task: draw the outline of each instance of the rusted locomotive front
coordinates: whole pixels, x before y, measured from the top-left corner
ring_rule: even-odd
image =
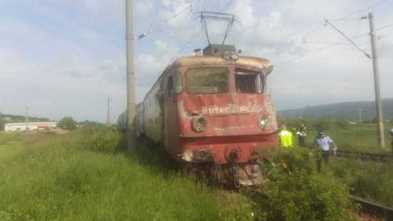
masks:
[[[238,56],[235,51],[234,47],[212,45],[204,50],[203,55],[180,58],[166,70],[158,84],[162,90],[158,94],[163,117],[162,122],[162,140],[167,151],[177,160],[197,165],[206,164],[214,165],[214,173],[221,173],[226,174],[231,171],[229,175],[235,177],[239,185],[252,185],[258,183],[261,175],[259,168],[254,160],[261,153],[276,146],[277,142],[276,132],[277,128],[276,114],[269,96],[265,94],[267,78],[273,67],[268,60],[262,58]],[[150,111],[145,104],[145,114]],[[148,123],[150,119],[145,119],[145,129]],[[155,134],[154,138],[160,135]]]

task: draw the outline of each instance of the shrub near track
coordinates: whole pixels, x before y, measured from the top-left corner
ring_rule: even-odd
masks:
[[[197,183],[190,179],[178,175],[177,171],[168,169],[165,164],[144,146],[140,146],[140,150],[132,155],[122,152],[118,148],[121,137],[114,130],[102,128],[77,130],[71,134],[60,136],[51,135],[33,136],[25,136],[19,139],[19,144],[6,146],[10,149],[19,148],[18,154],[8,157],[0,162],[0,220],[4,221],[45,220],[68,220],[72,221],[105,220],[220,220],[251,220],[251,207],[248,200],[239,194],[234,193],[229,195]]]
[[[265,184],[258,190],[250,194],[255,204],[257,220],[265,221],[269,220],[280,221],[298,221],[302,220],[313,221],[354,220],[349,211],[353,209],[351,203],[348,198],[348,191],[346,186],[336,180],[333,176],[326,173],[317,173],[315,170],[316,164],[315,153],[300,149],[296,149],[292,151],[284,151],[273,155],[270,160],[262,163],[262,167],[266,175]]]
[[[351,188],[351,193],[355,195],[372,201],[376,201],[390,207],[393,207],[393,172],[392,170],[393,166],[393,162],[383,162],[385,163],[345,159],[337,159],[330,164],[330,168],[336,176],[340,178],[344,182],[348,184]]]

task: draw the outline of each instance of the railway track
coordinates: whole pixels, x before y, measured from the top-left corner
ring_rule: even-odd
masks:
[[[359,152],[343,150],[339,150],[338,149],[336,157],[346,158],[361,159],[359,160],[372,161],[383,162],[392,161],[393,159],[393,155],[391,154],[381,154],[375,153]]]
[[[360,205],[360,211],[365,214],[371,215],[385,221],[393,221],[393,208],[388,207],[383,205],[379,203],[374,202],[355,196],[350,195],[350,198],[352,201]]]

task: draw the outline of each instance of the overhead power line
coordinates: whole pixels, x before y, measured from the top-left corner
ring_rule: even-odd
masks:
[[[387,24],[389,25],[385,25],[378,28],[375,30],[377,31],[385,29],[392,27],[393,27],[393,24]]]
[[[329,19],[332,21],[352,21],[358,19],[360,20],[360,17],[354,15],[359,15],[364,13],[365,12],[370,11],[376,7],[384,3],[391,1],[392,0],[377,0],[365,7],[351,12],[347,15],[336,19]]]
[[[164,20],[160,21],[160,23],[167,23],[178,17],[188,10],[192,13],[193,5],[192,0],[191,2],[186,4],[186,6],[182,8],[172,16]],[[149,30],[145,33],[142,33],[138,35],[138,39],[140,40],[150,35],[155,32],[154,28],[154,23],[152,22],[148,29]]]
[[[369,58],[372,62],[374,80],[375,98],[376,109],[378,122],[377,126],[378,136],[378,140],[381,147],[385,148],[384,124],[383,115],[383,111],[380,90],[379,68],[378,61],[378,56],[376,44],[376,38],[374,22],[374,18],[373,14],[369,11],[368,16],[362,16],[363,21],[368,19],[370,32],[371,52],[370,54],[364,50],[359,47],[353,40],[340,30],[333,24],[326,19],[325,20],[325,24],[330,26],[346,39],[355,47]]]
[[[371,59],[372,58],[370,54],[363,49],[358,46],[353,40],[342,31],[339,29],[333,24],[329,21],[330,20],[325,19],[325,25],[329,25],[341,35],[347,40],[357,49],[362,52],[365,56]]]

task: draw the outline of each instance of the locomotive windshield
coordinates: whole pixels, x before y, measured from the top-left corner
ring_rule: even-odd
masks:
[[[263,80],[258,72],[253,72],[242,70],[236,70],[236,75],[235,79],[236,83],[236,92],[239,93],[246,93],[250,94],[259,93],[263,93],[264,89],[264,85]]]
[[[223,93],[228,92],[229,78],[229,70],[224,67],[206,67],[204,68],[200,68],[192,69],[187,72],[186,83],[188,92],[197,94],[212,93]]]

